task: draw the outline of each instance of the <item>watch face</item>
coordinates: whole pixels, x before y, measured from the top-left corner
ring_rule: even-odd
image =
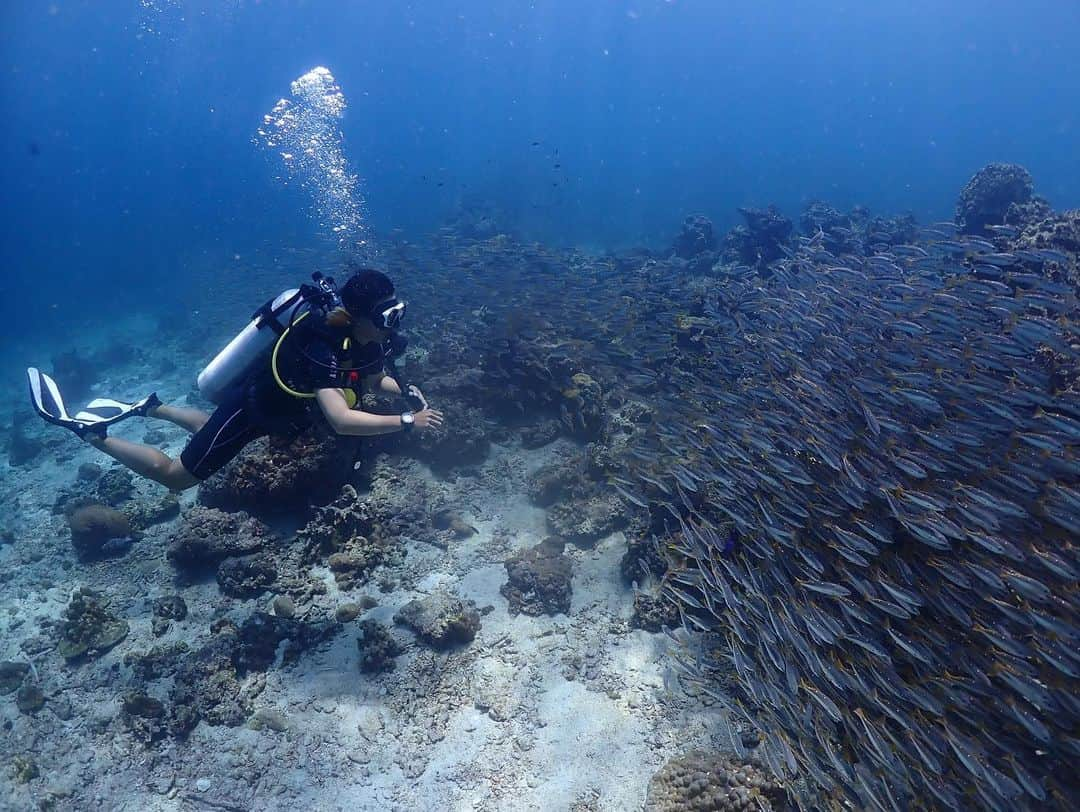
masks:
[[[410,424],[414,422],[414,414],[406,412],[401,415],[401,419],[403,423]]]

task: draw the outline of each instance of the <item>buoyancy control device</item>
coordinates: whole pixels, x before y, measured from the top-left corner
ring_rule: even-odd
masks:
[[[260,307],[245,328],[229,342],[199,374],[197,384],[202,395],[214,403],[221,403],[227,394],[247,377],[259,363],[267,363],[274,344],[281,335],[313,308],[329,310],[341,304],[334,279],[317,272],[312,275],[314,284],[304,284],[299,288],[286,290]]]

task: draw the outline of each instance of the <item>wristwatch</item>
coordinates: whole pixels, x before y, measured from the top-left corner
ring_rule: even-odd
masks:
[[[411,411],[405,411],[400,416],[403,431],[407,433],[413,429],[414,425],[414,413]]]

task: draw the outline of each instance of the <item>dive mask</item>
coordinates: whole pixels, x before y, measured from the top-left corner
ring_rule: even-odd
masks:
[[[385,302],[369,315],[370,320],[380,329],[394,330],[398,329],[404,316],[406,308],[406,303],[395,299]]]

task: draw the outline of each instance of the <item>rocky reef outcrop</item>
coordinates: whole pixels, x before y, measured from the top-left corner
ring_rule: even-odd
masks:
[[[101,595],[86,588],[77,590],[66,608],[60,625],[59,652],[66,660],[75,660],[84,656],[97,656],[107,651],[126,637],[129,630],[129,623],[110,611]]]
[[[1032,199],[1034,192],[1034,181],[1029,172],[1022,166],[1005,163],[991,163],[976,172],[961,191],[956,208],[955,221],[963,234],[983,234],[987,225],[1003,225],[1011,206],[1027,204]]]
[[[746,208],[738,208],[739,213],[745,218],[745,225],[737,225],[724,237],[721,248],[723,259],[729,262],[737,262],[753,266],[764,265],[782,256],[781,248],[789,243],[794,230],[794,223],[771,204],[766,209]]]
[[[473,602],[441,590],[420,599],[411,601],[403,606],[394,616],[394,621],[409,628],[422,640],[434,648],[443,649],[470,642],[474,639],[481,626],[480,614]]]
[[[166,554],[169,561],[179,569],[189,571],[202,571],[214,568],[226,558],[247,555],[258,551],[275,540],[275,536],[265,524],[243,512],[227,513],[218,509],[196,505],[185,512],[169,543]]]
[[[255,514],[284,512],[328,501],[350,477],[358,445],[356,438],[336,436],[321,424],[317,425],[295,437],[267,437],[254,441],[234,460],[200,486],[199,499],[203,505],[234,511],[240,510]]]
[[[536,616],[547,614],[569,613],[572,593],[572,561],[564,554],[565,542],[557,537],[549,537],[538,544],[514,554],[505,563],[508,580],[500,589],[501,594],[508,600],[510,615],[523,614]]]
[[[689,810],[708,810],[716,812],[743,812],[747,810],[760,810],[764,812],[778,812],[794,809],[785,786],[754,764],[739,762],[717,753],[694,751],[684,756],[669,760],[651,779],[644,809],[648,812],[685,812]]]

